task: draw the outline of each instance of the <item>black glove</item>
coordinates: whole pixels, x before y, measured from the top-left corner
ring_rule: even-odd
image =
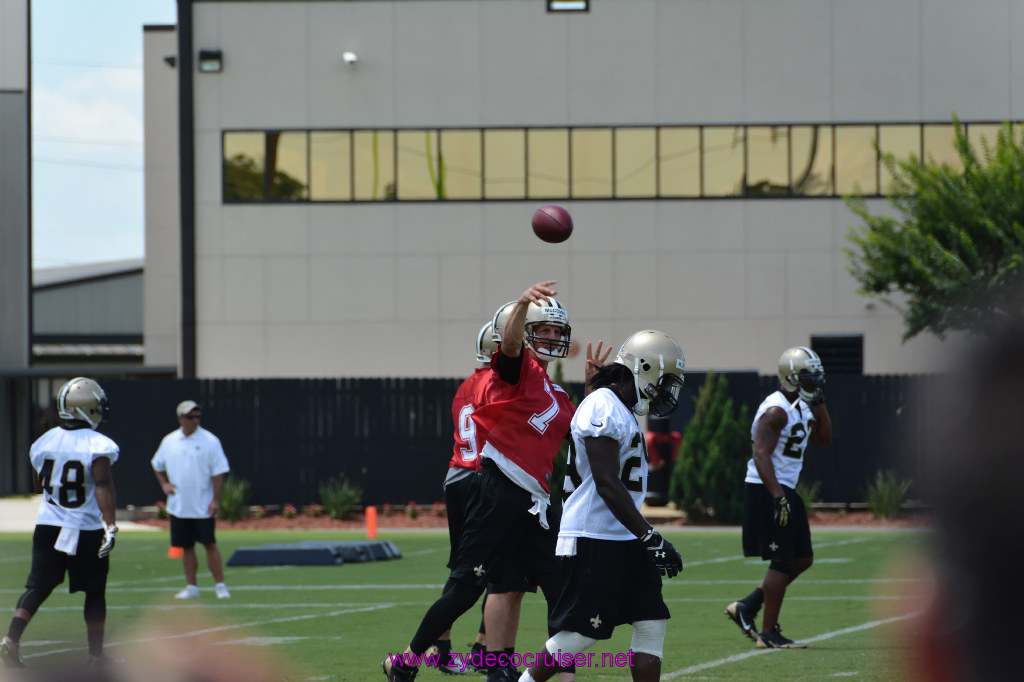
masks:
[[[672,578],[684,570],[681,556],[671,543],[666,540],[654,529],[650,528],[646,534],[640,538],[651,557],[660,574]]]
[[[788,500],[784,495],[773,500],[773,516],[775,524],[781,528],[785,527],[788,525],[790,514]]]

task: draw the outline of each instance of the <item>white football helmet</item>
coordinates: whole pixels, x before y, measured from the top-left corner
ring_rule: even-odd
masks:
[[[89,378],[79,377],[68,381],[60,390],[57,397],[58,416],[64,420],[85,422],[94,430],[109,414],[109,405],[106,395],[98,383]]]
[[[631,335],[623,344],[614,362],[623,365],[633,373],[637,401],[632,410],[641,417],[649,413],[661,417],[667,416],[676,409],[684,380],[685,358],[682,350],[676,341],[666,334],[655,330],[642,330]]]
[[[554,298],[548,297],[548,306],[541,306],[531,302],[527,310],[525,324],[524,341],[539,355],[550,358],[563,358],[569,355],[571,331],[567,309]],[[560,332],[559,338],[553,339],[538,337],[534,334],[534,329],[540,325],[552,325],[558,328]]]
[[[783,352],[779,360],[778,371],[779,380],[783,389],[789,392],[798,392],[802,389],[812,394],[825,384],[825,375],[823,365],[818,354],[806,347],[792,347]]]
[[[510,316],[516,301],[510,301],[497,309],[492,319],[491,328],[492,339],[496,345],[500,341],[502,334]]]
[[[488,322],[479,330],[476,341],[476,359],[482,363],[490,363],[492,354],[497,350],[498,343],[495,339],[492,330],[493,322]]]

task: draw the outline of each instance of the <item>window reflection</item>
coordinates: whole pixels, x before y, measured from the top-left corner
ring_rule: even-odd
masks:
[[[660,166],[659,179],[660,185],[659,192],[662,197],[695,197],[700,195],[701,184],[700,179],[700,129],[695,127],[667,127],[659,129],[659,152],[658,159]]]
[[[308,198],[307,132],[271,132],[266,134],[266,150],[265,155],[266,163],[265,182],[267,199],[281,201],[294,201]]]
[[[485,199],[522,199],[525,195],[525,129],[496,129],[484,131],[484,168],[485,174],[484,189]]]
[[[902,160],[906,160],[911,156],[921,159],[921,125],[886,125],[879,127],[879,149],[882,154],[893,154],[897,163]],[[885,194],[894,190],[892,172],[882,163],[879,170],[881,191]]]
[[[634,197],[639,198],[657,196],[657,137],[655,128],[615,129],[614,136],[615,164],[615,196],[622,198]]]
[[[787,126],[749,126],[746,133],[747,147],[747,168],[745,193],[751,195],[776,195],[789,193],[789,132]]]
[[[835,184],[833,160],[833,129],[829,126],[808,126],[792,126],[790,132],[792,156],[791,165],[793,195],[826,196],[835,194]]]
[[[952,124],[856,124],[852,125],[700,126],[633,127],[272,131],[225,131],[222,136],[224,202],[334,201],[655,198],[792,195],[835,196],[859,192],[870,196],[894,191],[892,174],[879,162],[878,150],[902,161],[912,156],[960,168]],[[984,160],[983,143],[991,149],[1003,127],[998,123],[966,123],[966,136]],[[1011,129],[1017,141],[1024,135],[1024,126],[1017,122]]]
[[[437,130],[399,130],[397,136],[397,199],[405,200],[444,199],[444,186],[439,171]]]
[[[875,139],[875,126],[866,125],[836,127],[836,161],[837,191],[843,195],[857,192],[868,195],[877,194],[877,154],[873,144]]]
[[[394,131],[386,130],[362,130],[353,132],[353,156],[355,199],[367,201],[396,200],[394,160]]]
[[[264,196],[264,173],[265,135],[261,132],[230,132],[223,135],[223,193],[225,201],[249,201],[262,200]]]
[[[744,158],[743,132],[741,127],[735,126],[726,127],[704,127],[703,132],[703,195],[708,196],[731,196],[742,194]]]
[[[612,196],[612,130],[607,128],[600,129],[577,129],[572,131],[571,141],[572,149],[572,189],[571,196],[575,198],[599,198]]]
[[[955,127],[951,124],[930,125],[923,126],[924,159],[928,161],[940,164],[948,164],[957,169],[962,169],[962,163],[954,144],[955,134]]]
[[[441,132],[440,143],[440,174],[443,184],[445,197],[451,199],[479,199],[481,195],[481,132],[477,130],[446,130]]]
[[[352,199],[351,148],[351,133],[347,131],[315,131],[310,133],[310,198],[314,201],[348,201]]]
[[[528,173],[527,192],[529,198],[566,198],[569,187],[568,177],[569,173],[568,154],[568,131],[564,129],[532,129],[527,131],[527,143]]]

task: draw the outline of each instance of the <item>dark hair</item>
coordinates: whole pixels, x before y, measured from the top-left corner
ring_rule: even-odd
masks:
[[[632,373],[628,368],[621,364],[613,362],[599,367],[588,384],[595,389],[608,386],[620,382],[631,382]]]

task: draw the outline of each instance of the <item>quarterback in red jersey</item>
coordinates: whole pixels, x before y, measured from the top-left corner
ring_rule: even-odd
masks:
[[[575,410],[566,393],[550,381],[545,370],[550,359],[568,356],[571,332],[565,307],[552,298],[556,294],[550,281],[532,285],[510,306],[501,307],[492,322],[493,330],[502,340],[491,361],[490,381],[501,394],[471,413],[478,441],[483,437],[478,485],[466,513],[465,525],[443,594],[427,611],[405,654],[421,655],[451,624],[474,604],[488,584],[523,583],[508,594],[521,596],[527,585],[540,585],[546,596],[557,597],[561,571],[554,554],[555,535],[548,518],[548,504],[552,467]],[[518,677],[508,663],[516,628],[518,608],[493,615],[490,597],[486,611],[488,653],[498,654],[498,665],[489,672],[487,680],[510,680]],[[391,682],[413,680],[419,670],[411,660],[385,662],[384,670]],[[598,363],[588,347],[587,373]]]

